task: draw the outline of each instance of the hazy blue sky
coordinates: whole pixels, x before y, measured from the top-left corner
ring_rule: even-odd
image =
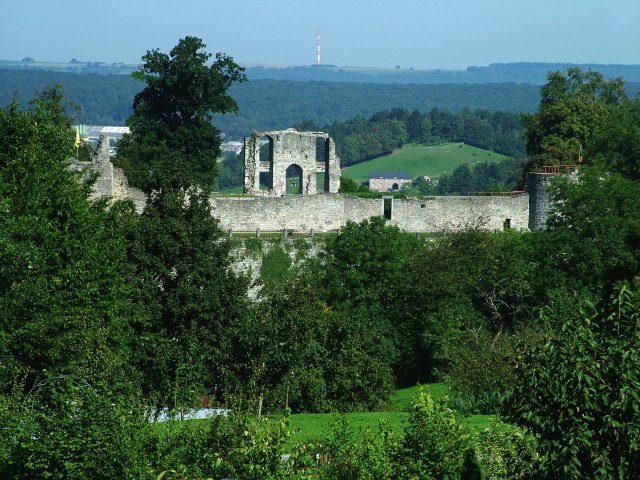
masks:
[[[87,61],[138,63],[145,51],[156,47],[167,52],[182,36],[191,35],[202,37],[211,52],[224,51],[240,63],[315,64],[316,28],[321,30],[322,63],[335,65],[430,68],[461,68],[498,62],[525,61],[640,64],[640,0],[442,0],[99,0],[0,0],[0,59],[19,59],[28,56],[40,61],[68,61],[73,57]]]

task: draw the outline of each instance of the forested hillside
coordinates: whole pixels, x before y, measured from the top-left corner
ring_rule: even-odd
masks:
[[[522,83],[540,85],[545,84],[547,72],[564,70],[573,67],[600,72],[607,77],[623,77],[631,82],[640,82],[640,65],[548,63],[542,62],[513,62],[509,63],[494,63],[484,66],[469,66],[465,69],[431,69],[427,70],[415,69],[409,65],[397,65],[393,68],[377,67],[361,67],[326,65],[274,65],[246,65],[246,75],[251,80],[262,80],[267,79],[278,80],[365,83],[400,84],[445,84]],[[19,61],[0,60],[0,68],[31,72],[36,71],[53,71],[63,73],[111,75],[129,74],[139,66],[131,64],[81,61],[74,58],[70,63],[54,62],[41,62],[31,59]]]
[[[535,111],[539,96],[538,88],[531,85],[504,84],[478,85],[396,85],[256,80],[232,86],[231,93],[239,105],[238,114],[217,115],[214,121],[228,137],[240,138],[255,130],[282,129],[304,120],[323,125],[352,118],[358,115],[370,116],[377,112],[397,107],[425,112],[435,108],[459,111],[464,108],[494,111],[529,112]],[[126,118],[131,115],[132,98],[144,86],[129,76],[108,76],[46,72],[29,72],[0,69],[0,104],[9,104],[14,98],[24,106],[35,93],[54,83],[62,83],[69,99],[81,107],[80,112],[69,112],[79,122],[89,124],[123,125]]]
[[[456,112],[464,109],[517,112],[535,112],[539,101],[539,87],[534,85],[509,83],[465,84],[397,84],[262,80],[254,80],[232,86],[230,92],[240,106],[237,114],[215,115],[214,122],[228,138],[241,138],[256,130],[283,129],[305,120],[321,126],[347,120],[358,115],[370,116],[378,112],[398,107],[413,111],[428,112],[434,108],[445,109]],[[14,98],[23,106],[36,93],[55,83],[63,84],[69,100],[81,107],[80,112],[68,112],[79,122],[87,124],[121,125],[132,112],[131,107],[134,95],[141,90],[143,84],[126,75],[71,74],[55,72],[11,70],[0,69],[0,104],[10,103]],[[626,84],[627,92],[633,97],[640,89],[640,84]]]

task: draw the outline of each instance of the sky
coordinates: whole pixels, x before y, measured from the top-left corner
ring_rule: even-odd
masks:
[[[156,49],[167,52],[182,38],[188,35],[203,38],[209,52],[224,52],[242,64],[310,65],[316,63],[316,34],[319,27],[321,36],[321,63],[342,66],[430,69],[460,69],[502,62],[558,62],[612,64],[640,64],[640,29],[636,28],[640,17],[640,0],[441,0],[69,0],[0,0],[0,60],[15,60],[31,57],[38,61],[66,61],[70,60],[137,63],[147,50]]]

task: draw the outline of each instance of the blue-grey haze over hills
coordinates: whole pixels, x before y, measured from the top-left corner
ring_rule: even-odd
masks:
[[[316,29],[321,28],[321,63],[340,66],[429,69],[459,70],[471,65],[518,62],[563,62],[585,64],[639,64],[637,20],[640,16],[640,3],[634,0],[619,0],[607,3],[597,0],[399,0],[392,2],[377,0],[181,0],[113,0],[109,2],[58,0],[0,1],[0,59],[17,60],[27,57],[40,61],[68,62],[72,58],[87,61],[137,63],[147,50],[155,48],[167,51],[186,35],[200,36],[212,51],[223,51],[245,64],[310,65],[316,63]]]

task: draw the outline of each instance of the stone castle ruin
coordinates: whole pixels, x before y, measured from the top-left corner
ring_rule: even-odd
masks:
[[[389,195],[378,198],[362,198],[338,193],[340,178],[340,168],[333,141],[325,132],[298,132],[291,129],[283,131],[257,132],[245,140],[245,196],[210,195],[210,200],[215,216],[220,220],[220,227],[231,232],[287,231],[292,232],[320,232],[337,230],[350,221],[358,222],[373,216],[384,216],[390,224],[409,232],[438,232],[459,230],[471,226],[477,226],[490,230],[509,228],[533,230],[543,228],[549,208],[548,185],[554,174],[529,172],[528,193],[518,192],[503,196],[435,196],[420,198],[395,198]],[[88,174],[97,174],[98,178],[94,186],[94,197],[108,196],[114,199],[132,198],[139,212],[143,210],[146,199],[141,191],[129,186],[122,170],[113,166],[109,157],[109,138],[101,135],[99,144],[89,163],[71,159],[70,168]],[[287,169],[294,169],[301,181],[298,185],[299,195],[287,195]],[[260,191],[260,172],[271,174],[267,191]],[[264,154],[268,158],[261,158],[261,149]],[[315,181],[319,176],[324,182]]]
[[[335,152],[335,144],[328,134],[321,132],[298,132],[294,128],[282,131],[254,132],[252,136],[244,139],[244,193],[256,195],[260,194],[260,173],[268,173],[269,184],[267,193],[274,196],[283,196],[286,192],[287,172],[292,171],[300,180],[298,185],[299,193],[306,195],[314,195],[320,192],[337,194],[340,186],[340,162]],[[323,173],[323,184],[317,185],[317,173]],[[261,158],[261,151],[267,153],[266,158]]]

